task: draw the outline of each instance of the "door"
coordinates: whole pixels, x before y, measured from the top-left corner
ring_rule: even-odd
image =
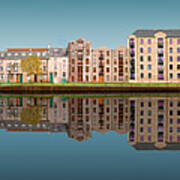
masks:
[[[34,82],[37,82],[37,74],[35,74],[34,77]]]
[[[102,83],[103,81],[103,76],[99,76],[99,82]]]
[[[23,74],[20,74],[20,83],[23,83]]]
[[[53,83],[54,81],[53,73],[50,73],[50,82]]]

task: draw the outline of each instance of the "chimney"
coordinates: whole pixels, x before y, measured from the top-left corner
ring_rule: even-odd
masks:
[[[52,48],[51,47],[51,43],[48,43],[48,49]]]

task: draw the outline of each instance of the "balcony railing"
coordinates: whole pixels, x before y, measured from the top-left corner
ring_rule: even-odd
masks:
[[[164,79],[164,75],[162,74],[158,74],[158,78],[159,80],[163,80]]]

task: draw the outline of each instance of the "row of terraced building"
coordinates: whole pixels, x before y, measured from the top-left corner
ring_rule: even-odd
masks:
[[[109,83],[111,82],[115,83],[124,82],[142,82],[157,83],[167,82],[172,83],[180,81],[180,30],[157,30],[153,29],[151,30],[137,30],[128,37],[128,46],[120,46],[114,49],[110,49],[103,46],[99,48],[94,49],[92,43],[84,38],[80,38],[69,43],[67,48],[10,48],[0,52],[0,82],[52,82],[56,83],[61,82],[88,82],[101,83],[105,82]],[[21,59],[28,56],[38,56],[42,61],[42,67],[43,73],[39,76],[34,75],[30,77],[26,73],[21,71],[20,63]]]

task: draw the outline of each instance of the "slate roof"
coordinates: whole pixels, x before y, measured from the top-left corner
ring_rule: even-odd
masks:
[[[67,49],[65,48],[51,48],[47,51],[46,49],[38,51],[38,48],[37,51],[32,51],[24,49],[23,51],[23,49],[19,49],[19,52],[18,49],[14,49],[14,52],[13,50],[12,48],[10,51],[1,51],[0,54],[0,59],[3,60],[16,60],[24,58],[31,55],[32,56],[39,56],[40,59],[48,59],[50,57],[62,57],[67,56]]]
[[[180,143],[168,143],[165,145],[167,146],[161,149],[157,148],[154,143],[139,143],[132,146],[137,150],[180,150]]]
[[[169,37],[180,37],[180,29],[163,29],[165,30],[159,29],[144,30],[146,29],[142,30],[144,29],[140,30],[136,30],[133,34],[134,35],[137,37],[154,37],[155,34],[159,32],[162,32],[166,34],[168,38]]]

